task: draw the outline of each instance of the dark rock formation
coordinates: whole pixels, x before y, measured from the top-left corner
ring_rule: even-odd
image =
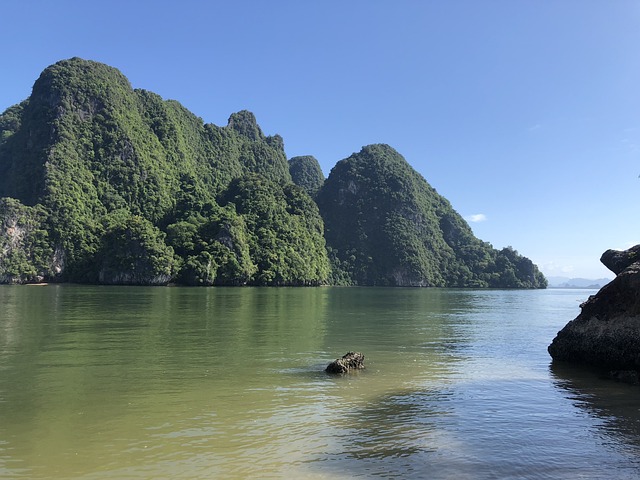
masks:
[[[640,370],[640,245],[623,252],[607,251],[600,260],[617,275],[615,279],[581,305],[582,312],[561,330],[547,349],[554,360],[585,364],[611,372],[614,377],[620,378],[623,372],[631,373]]]
[[[633,263],[640,261],[640,245],[637,245],[627,250],[621,251],[610,249],[603,253],[600,260],[607,268],[617,275],[623,271]]]
[[[327,373],[336,374],[343,374],[355,369],[364,369],[364,360],[365,358],[363,354],[359,352],[348,352],[342,357],[337,359],[328,365],[325,370]]]

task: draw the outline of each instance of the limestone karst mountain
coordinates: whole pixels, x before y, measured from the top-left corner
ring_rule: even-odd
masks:
[[[0,114],[0,283],[51,281],[118,284],[252,285],[307,285],[334,284],[541,288],[547,283],[532,262],[510,248],[498,251],[474,237],[466,223],[393,148],[374,144],[338,163],[326,181],[315,157],[286,158],[283,137],[264,135],[251,111],[232,113],[226,126],[209,125],[175,101],[168,101],[149,91],[133,88],[125,76],[114,67],[73,57],[46,68],[37,80],[29,98]]]

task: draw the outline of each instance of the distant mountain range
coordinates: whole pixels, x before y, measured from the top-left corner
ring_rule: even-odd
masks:
[[[605,278],[594,279],[576,278],[562,277],[558,276],[558,277],[549,276],[547,279],[549,288],[582,288],[586,289],[595,288],[599,289],[611,281],[611,279]]]

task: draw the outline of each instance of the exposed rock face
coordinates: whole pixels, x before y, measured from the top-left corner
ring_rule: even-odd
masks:
[[[3,197],[0,201],[0,284],[12,284],[39,283],[47,279],[52,279],[58,272],[57,268],[58,260],[48,242],[48,238],[43,226],[45,222],[46,215],[43,209],[22,205],[18,200]]]
[[[325,370],[327,373],[336,374],[343,374],[355,369],[364,369],[364,360],[365,358],[363,354],[359,352],[347,352],[344,356],[330,363]]]
[[[129,271],[115,272],[105,271],[104,269],[99,271],[98,277],[100,284],[113,285],[134,285],[157,286],[162,286],[166,285],[171,281],[172,277],[168,275],[145,276],[141,274],[137,274]]]
[[[554,360],[566,361],[591,365],[602,369],[616,372],[615,376],[620,377],[620,371],[640,371],[640,245],[623,252],[610,250],[603,254],[601,261],[618,276],[580,306],[583,312],[561,330],[547,349]]]

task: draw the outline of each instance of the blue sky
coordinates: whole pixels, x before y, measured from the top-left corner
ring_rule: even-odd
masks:
[[[509,245],[534,261],[546,275],[594,278],[611,275],[598,261],[607,248],[624,248],[640,242],[640,226],[637,213],[640,195],[640,2],[633,0],[346,0],[126,1],[25,1],[0,4],[0,37],[3,47],[0,81],[0,111],[28,97],[34,81],[46,66],[73,55],[106,63],[120,69],[136,88],[143,88],[180,102],[207,122],[225,126],[230,114],[243,108],[254,112],[265,134],[282,134],[288,156],[314,154],[327,176],[336,162],[372,143],[387,143],[400,152],[469,222],[477,236],[499,248]]]

